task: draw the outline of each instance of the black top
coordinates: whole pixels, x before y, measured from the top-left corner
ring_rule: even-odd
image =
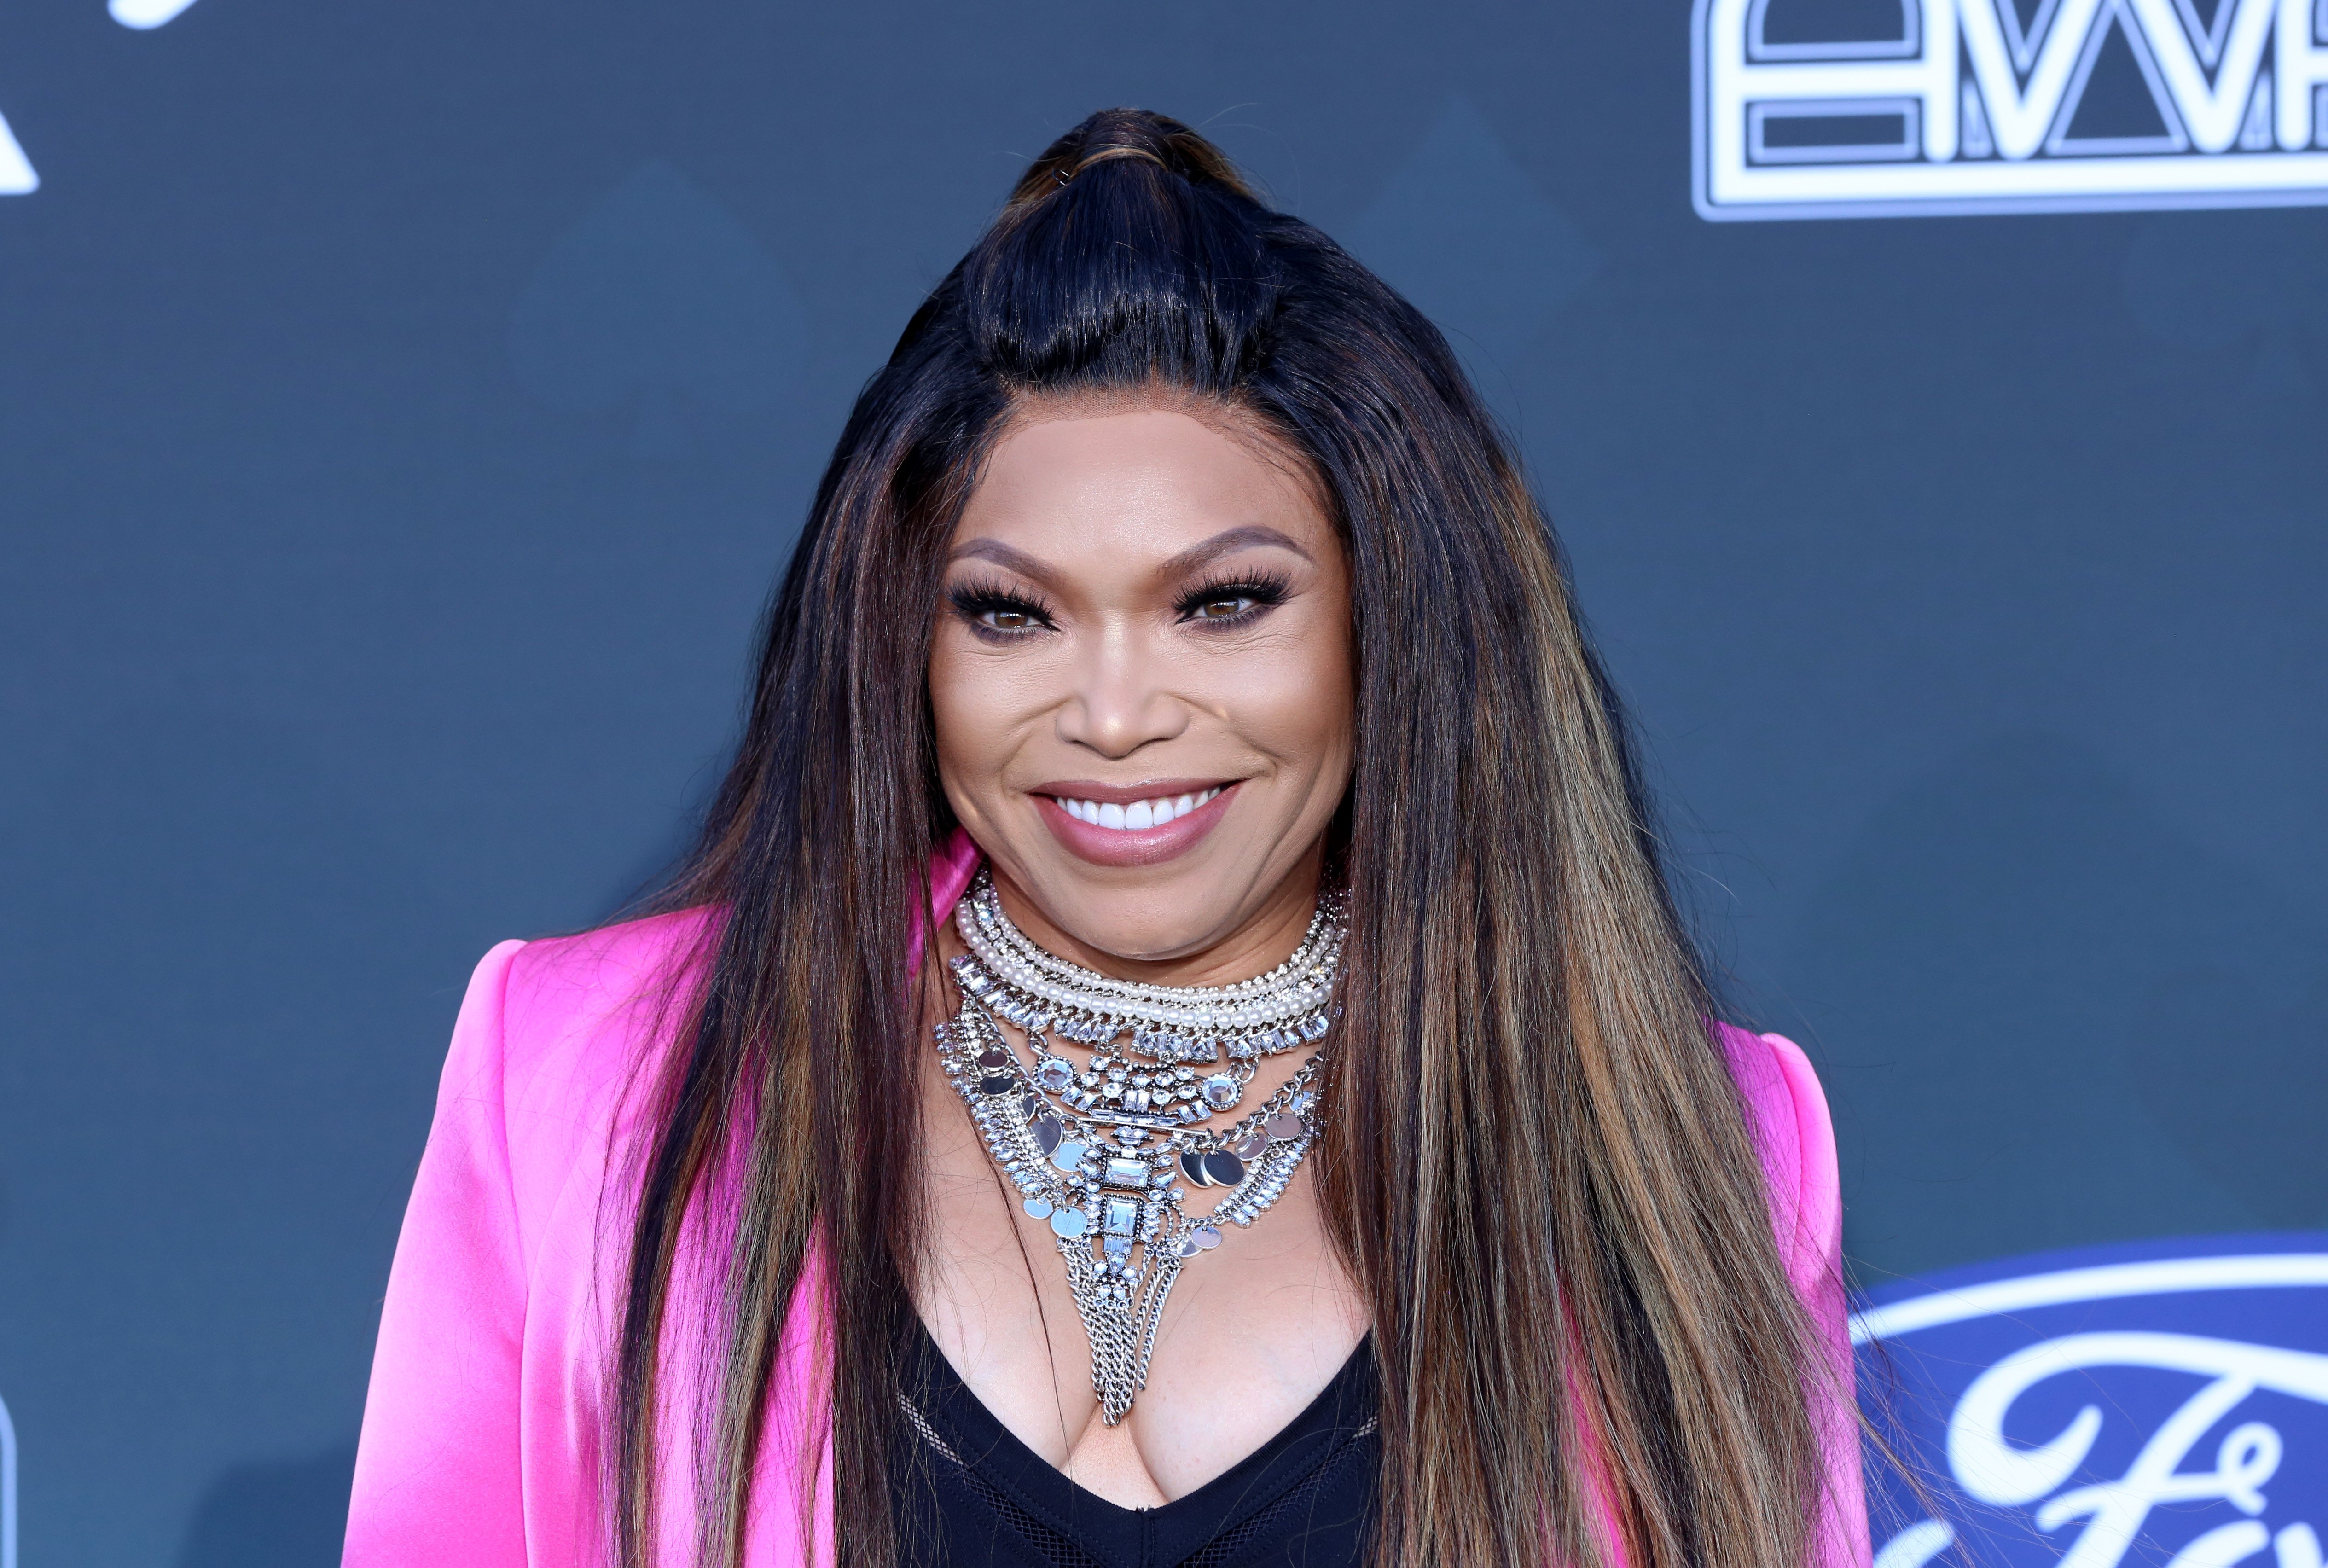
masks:
[[[1249,1457],[1198,1489],[1156,1508],[1122,1508],[1077,1486],[1016,1438],[978,1401],[917,1322],[904,1378],[896,1513],[904,1561],[919,1568],[1351,1568],[1362,1563],[1374,1507],[1378,1452],[1375,1367],[1369,1337],[1308,1408]]]

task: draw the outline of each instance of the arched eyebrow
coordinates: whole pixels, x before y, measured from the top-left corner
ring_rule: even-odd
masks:
[[[1281,530],[1264,524],[1246,524],[1226,530],[1167,560],[1159,569],[1159,577],[1168,580],[1191,574],[1221,557],[1248,547],[1281,548],[1314,563],[1316,559],[1298,541]],[[1056,593],[1061,590],[1056,572],[1042,560],[995,539],[981,536],[959,543],[950,553],[949,560],[986,559],[1025,577]]]
[[[1162,565],[1159,576],[1165,578],[1178,577],[1195,572],[1220,557],[1242,549],[1258,546],[1284,549],[1315,564],[1314,557],[1294,539],[1276,529],[1263,524],[1249,524],[1229,529],[1177,555]]]
[[[954,547],[949,555],[949,561],[974,559],[986,559],[1026,577],[1055,593],[1060,592],[1060,585],[1055,570],[1038,559],[993,539],[981,536],[965,541]]]

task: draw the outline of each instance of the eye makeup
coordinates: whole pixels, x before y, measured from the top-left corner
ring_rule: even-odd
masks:
[[[1247,625],[1291,596],[1291,581],[1285,576],[1263,571],[1217,577],[1184,589],[1172,603],[1175,620],[1209,631],[1235,629]],[[955,584],[945,591],[948,603],[970,630],[988,641],[1009,642],[1056,627],[1050,606],[1036,593],[992,579],[971,579]]]
[[[958,583],[947,590],[947,600],[972,633],[990,641],[1007,642],[1018,640],[1040,630],[1053,629],[1054,624],[1049,607],[1029,593],[995,582],[972,579]]]
[[[1279,574],[1257,572],[1215,578],[1187,589],[1178,596],[1175,606],[1176,615],[1180,622],[1198,624],[1208,630],[1234,629],[1248,624],[1270,608],[1284,603],[1291,595],[1291,580]],[[1226,604],[1238,606],[1225,614],[1212,615],[1203,612]]]

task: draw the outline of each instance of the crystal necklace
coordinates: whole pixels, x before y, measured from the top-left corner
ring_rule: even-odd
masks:
[[[1222,988],[1169,988],[1118,981],[1055,958],[1021,934],[1004,914],[990,877],[981,871],[954,913],[968,954],[952,961],[963,1006],[934,1030],[944,1071],[1031,1216],[1050,1222],[1093,1351],[1093,1383],[1107,1425],[1118,1424],[1142,1387],[1165,1301],[1183,1264],[1220,1244],[1222,1225],[1248,1225],[1280,1197],[1313,1142],[1319,1107],[1314,1087],[1323,1056],[1315,1053],[1280,1087],[1225,1128],[1199,1124],[1239,1107],[1260,1058],[1323,1040],[1339,1009],[1332,1002],[1346,929],[1340,895],[1326,894],[1295,954],[1265,976]],[[1199,1216],[1183,1211],[1188,1187],[1223,1190],[1219,1202]],[[997,1019],[1023,1029],[1031,1064],[1012,1047]],[[1062,1053],[1065,1041],[1091,1052],[1081,1068]]]

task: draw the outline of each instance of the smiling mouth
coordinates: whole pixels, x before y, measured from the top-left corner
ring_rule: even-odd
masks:
[[[1219,795],[1223,786],[1216,785],[1200,791],[1123,803],[1094,802],[1060,796],[1052,797],[1065,813],[1086,824],[1110,831],[1138,831],[1166,824],[1197,809]]]

